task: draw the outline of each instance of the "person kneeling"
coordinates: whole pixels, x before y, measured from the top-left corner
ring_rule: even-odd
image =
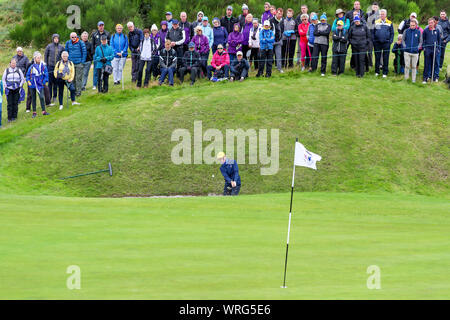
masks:
[[[248,72],[250,67],[248,62],[244,57],[243,59],[243,54],[240,50],[237,53],[237,59],[234,60],[231,65],[231,76],[230,81],[234,81],[235,79],[239,79],[240,81],[244,81],[244,79],[248,77]]]
[[[160,64],[161,74],[159,82],[160,87],[165,80],[166,76],[168,76],[170,86],[174,86],[174,75],[176,70],[177,64],[177,55],[176,51],[172,48],[170,40],[166,39],[165,44],[165,48],[160,50],[159,57],[160,55]]]
[[[218,152],[217,159],[222,163],[220,170],[224,178],[225,182],[223,196],[236,196],[239,194],[241,186],[241,179],[239,175],[238,165],[236,161],[231,159],[227,159],[227,158],[224,152]]]
[[[217,50],[213,56],[211,63],[211,65],[207,67],[207,78],[214,82],[228,79],[229,73],[230,59],[228,53],[224,50],[223,45],[219,44],[217,47]],[[215,74],[212,76],[212,72]]]
[[[75,88],[73,82],[75,75],[75,68],[73,62],[68,60],[69,55],[67,51],[63,51],[61,55],[61,60],[57,62],[54,71],[54,76],[56,80],[58,91],[58,98],[60,106],[58,110],[62,110],[63,108],[64,86],[67,86],[70,92],[71,102],[72,100],[72,105],[80,105],[76,100]]]
[[[196,50],[195,52],[195,45],[192,41],[189,44],[189,50],[184,53],[182,64],[183,65],[180,69],[180,80],[182,84],[184,81],[184,77],[186,73],[190,73],[191,83],[191,85],[193,85],[199,72],[201,60],[200,55]]]

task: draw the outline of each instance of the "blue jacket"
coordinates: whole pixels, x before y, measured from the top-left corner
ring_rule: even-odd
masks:
[[[267,29],[262,29],[260,32],[260,50],[271,50],[273,49],[273,45],[275,41],[275,37],[274,33],[271,29],[265,30]]]
[[[314,44],[315,37],[314,34],[315,25],[312,23],[311,23],[308,29],[307,35],[308,37],[308,45],[309,43],[312,47]]]
[[[433,51],[435,43],[436,43],[437,52],[439,52],[440,51],[441,39],[440,33],[438,29],[431,31],[428,27],[424,29],[423,36],[423,47],[425,51]]]
[[[214,27],[213,30],[213,44],[216,46],[220,44],[222,44],[225,48],[227,43],[228,37],[228,33],[225,27],[220,26],[218,27]]]
[[[372,40],[374,43],[381,44],[388,44],[386,43],[392,44],[393,42],[394,36],[394,32],[393,23],[389,20],[387,19],[386,18],[384,24],[381,19],[377,19],[374,24],[374,28],[372,31]]]
[[[115,58],[119,58],[121,57],[116,54],[118,53],[122,53],[123,58],[127,57],[128,53],[128,40],[127,36],[122,33],[120,34],[115,33],[113,36],[111,36],[110,44],[114,52],[115,56]]]
[[[236,185],[240,186],[241,184],[241,180],[239,174],[238,166],[236,161],[231,159],[226,159],[224,163],[221,165],[220,170],[224,178],[226,183],[231,183],[231,181],[235,181]]]
[[[408,28],[403,32],[402,46],[405,52],[413,54],[418,54],[423,42],[422,34],[419,29],[412,29]]]
[[[111,65],[111,61],[113,60],[114,56],[114,52],[110,45],[100,45],[96,47],[96,48],[94,56],[94,67],[97,69],[101,69],[104,65],[100,60],[104,57],[108,60],[105,64],[106,65]],[[103,52],[102,54],[102,50],[103,48]]]
[[[137,49],[139,48],[142,41],[143,41],[144,37],[143,31],[135,27],[134,31],[133,32],[129,32],[128,36],[129,40],[129,47],[132,53],[137,53]]]
[[[37,89],[40,91],[44,87],[45,83],[48,83],[49,79],[47,68],[43,62],[42,61],[39,65],[34,63],[30,65],[26,75],[26,80],[30,83],[28,87],[30,88]]]
[[[69,54],[69,60],[73,62],[74,64],[78,64],[86,62],[87,53],[85,43],[79,39],[78,38],[78,42],[74,43],[70,40],[67,41],[65,45],[65,49]]]

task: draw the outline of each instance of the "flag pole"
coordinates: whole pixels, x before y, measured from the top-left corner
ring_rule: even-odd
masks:
[[[286,283],[287,264],[288,256],[288,251],[290,234],[291,220],[292,213],[293,193],[294,189],[295,171],[295,161],[294,159],[293,171],[292,180],[291,191],[290,206],[289,215],[289,219],[287,237],[286,251],[285,258],[284,277],[283,282],[283,286],[280,287],[282,288],[287,288]],[[296,143],[298,142],[298,138],[296,138]]]

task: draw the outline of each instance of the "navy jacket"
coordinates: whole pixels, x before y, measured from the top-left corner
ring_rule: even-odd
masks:
[[[236,185],[240,186],[241,184],[241,180],[239,174],[238,166],[236,161],[231,159],[226,159],[224,163],[221,165],[220,170],[224,178],[226,183],[231,183],[231,181],[235,181]]]
[[[379,19],[375,21],[374,29],[372,31],[372,39],[374,44],[391,44],[393,43],[394,35],[394,30],[392,22],[386,18],[384,24],[381,19]]]
[[[436,43],[436,51],[439,52],[440,50],[441,41],[441,37],[440,33],[438,29],[434,29],[432,32],[428,27],[424,29],[423,36],[423,47],[425,51],[433,51],[435,43]]]
[[[129,32],[128,37],[129,43],[129,47],[132,53],[137,53],[137,49],[141,46],[140,45],[144,38],[143,31],[135,27],[134,31],[133,32]]]
[[[413,54],[419,54],[419,48],[423,47],[422,46],[422,34],[419,29],[412,29],[408,28],[410,29],[406,29],[403,33],[402,45],[405,52]]]

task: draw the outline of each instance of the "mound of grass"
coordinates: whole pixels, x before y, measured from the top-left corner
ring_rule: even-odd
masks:
[[[53,109],[49,118],[24,119],[0,132],[0,146],[1,150],[0,175],[2,192],[88,196],[107,196],[171,194],[204,194],[220,192],[223,181],[216,164],[176,165],[171,160],[171,151],[179,143],[171,141],[172,132],[179,128],[187,128],[193,137],[194,121],[203,121],[203,132],[212,127],[225,134],[225,129],[279,129],[279,171],[276,175],[264,176],[260,174],[261,164],[240,164],[244,193],[282,192],[288,190],[291,178],[294,142],[296,137],[310,149],[323,157],[317,172],[310,170],[298,170],[297,191],[393,192],[427,194],[448,194],[449,145],[448,114],[449,91],[442,86],[412,85],[402,81],[374,79],[371,75],[361,81],[349,76],[320,78],[316,76],[291,72],[271,79],[251,79],[242,83],[200,83],[192,87],[185,85],[173,88],[155,87],[149,89],[120,91],[116,86],[109,95],[97,95],[89,92],[81,98],[82,106],[59,112]],[[63,181],[57,179],[65,176],[106,168],[108,162],[112,162],[115,170],[113,179],[106,175],[92,176]]]

